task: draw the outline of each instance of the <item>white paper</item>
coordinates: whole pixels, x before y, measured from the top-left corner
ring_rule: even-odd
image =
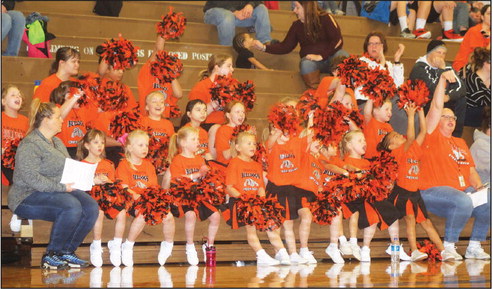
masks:
[[[473,205],[474,209],[475,208],[486,203],[487,203],[487,198],[488,188],[484,188],[474,193],[468,193],[468,194],[472,201]]]
[[[65,184],[73,183],[72,188],[81,190],[86,191],[90,191],[94,183],[94,177],[97,166],[97,164],[91,164],[78,161],[68,158],[66,158],[63,172],[62,177],[60,183]]]

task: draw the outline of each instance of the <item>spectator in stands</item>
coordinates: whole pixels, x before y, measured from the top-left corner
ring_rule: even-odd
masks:
[[[447,82],[455,83],[457,79],[453,71],[447,71],[440,75],[429,111],[427,115],[427,133],[423,146],[423,155],[421,159],[421,170],[420,174],[421,186],[421,194],[428,211],[438,216],[446,218],[444,242],[445,251],[455,255],[455,260],[460,260],[464,258],[456,252],[455,245],[462,230],[471,217],[475,218],[470,240],[465,254],[465,258],[484,259],[490,259],[490,255],[484,252],[480,242],[486,240],[486,236],[490,227],[491,193],[487,193],[488,202],[474,208],[471,199],[466,193],[482,189],[483,185],[474,164],[471,153],[463,139],[452,136],[456,122],[456,117],[450,109],[444,107]]]
[[[38,98],[43,102],[48,102],[50,97],[51,92],[58,87],[61,82],[69,80],[76,80],[72,78],[79,73],[79,68],[80,54],[77,50],[70,47],[62,47],[57,50],[55,60],[52,64],[51,68],[49,72],[50,76],[49,76],[42,81],[40,85],[35,91],[33,95],[33,99]]]
[[[268,68],[255,58],[253,53],[251,50],[254,46],[254,41],[255,39],[251,37],[249,33],[244,32],[236,35],[233,41],[233,47],[235,51],[236,51],[238,55],[235,64],[236,68],[245,68],[247,69],[256,68],[264,70],[273,70]]]
[[[430,98],[433,97],[435,89],[440,79],[441,74],[445,72],[452,71],[448,74],[453,74],[457,80],[456,82],[448,84],[445,97],[445,107],[453,109],[454,112],[457,117],[456,126],[455,124],[456,130],[453,135],[459,138],[462,134],[462,130],[464,122],[466,102],[465,98],[466,90],[465,85],[451,67],[446,64],[445,60],[447,49],[444,42],[439,40],[433,40],[428,44],[426,54],[417,60],[409,76],[410,80],[419,79],[424,81],[430,91]],[[430,104],[424,107],[426,113],[428,111]]]
[[[339,5],[338,2],[340,1],[317,1],[318,5],[319,5],[320,9],[325,10],[327,13],[337,15],[344,15],[344,13],[343,11],[339,9]]]
[[[460,71],[468,62],[471,54],[476,47],[490,47],[490,43],[491,39],[490,37],[491,23],[491,5],[485,5],[481,10],[481,23],[469,29],[467,33],[465,34],[464,39],[460,46],[459,50],[456,55],[453,63],[453,67],[456,71]]]
[[[69,267],[87,267],[90,263],[76,256],[75,252],[88,233],[92,230],[99,213],[96,201],[85,192],[72,188],[72,184],[60,184],[66,158],[70,157],[61,140],[54,136],[61,131],[62,121],[60,110],[54,103],[40,103],[38,99],[33,99],[30,132],[21,142],[17,150],[13,182],[8,195],[8,205],[12,212],[22,218],[48,221],[53,223],[46,253],[42,257],[41,264],[42,268],[59,269],[65,269]]]
[[[271,30],[271,27],[268,10],[262,2],[263,1],[207,1],[204,7],[204,22],[207,24],[211,24],[216,26],[218,31],[219,43],[220,45],[231,46],[235,35],[235,27],[254,27],[256,34],[256,38],[260,40],[263,43],[270,43],[272,39],[270,34]]]
[[[15,6],[15,1],[2,1],[2,32],[1,30],[2,42],[8,35],[8,42],[6,50],[2,55],[5,56],[17,56],[19,52],[21,42],[25,27],[25,17],[21,12],[13,10]]]
[[[470,5],[464,1],[455,1],[456,5],[454,9],[453,20],[453,27],[454,33],[461,35],[463,38],[470,26],[469,25],[470,19],[469,17]]]
[[[467,92],[466,97],[467,102],[465,119],[464,124],[464,128],[462,136],[468,145],[469,147],[473,141],[473,132],[475,128],[480,128],[482,121],[482,113],[485,107],[491,107],[491,53],[489,49],[478,47],[475,49],[471,58],[470,67],[467,71],[466,78],[466,88]]]
[[[411,31],[409,27],[410,21],[414,21],[414,18],[408,18],[407,7],[408,6],[407,1],[391,1],[390,8],[390,13],[389,20],[394,26],[398,22],[400,26],[401,30],[400,36],[406,38],[413,39],[417,37]]]
[[[409,8],[416,11],[416,28],[413,32],[417,38],[423,38],[427,39],[431,38],[431,32],[425,29],[424,30],[426,22],[431,23],[440,21],[442,25],[443,38],[452,41],[462,41],[463,37],[459,34],[454,33],[453,24],[454,9],[457,4],[453,1],[413,1]]]
[[[334,18],[326,12],[321,10],[318,6],[316,1],[295,1],[295,7],[293,10],[299,19],[293,22],[285,38],[282,42],[268,45],[262,44],[261,41],[255,41],[255,47],[260,50],[273,54],[285,54],[289,53],[300,43],[300,72],[307,87],[316,89],[320,81],[320,72],[329,72],[330,65],[332,58],[342,55],[349,56],[347,52],[342,49],[343,45],[343,41],[340,27]]]
[[[481,22],[481,9],[479,9],[473,6],[471,6],[469,12],[469,27],[472,27]]]
[[[485,107],[483,113],[482,123],[481,128],[474,131],[474,142],[470,148],[471,154],[474,160],[475,165],[482,182],[485,183],[491,181],[491,119],[491,107]]]

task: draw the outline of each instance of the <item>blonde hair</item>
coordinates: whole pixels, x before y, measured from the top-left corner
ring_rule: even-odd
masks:
[[[234,58],[230,55],[226,54],[215,54],[210,57],[208,64],[207,69],[203,70],[199,72],[199,77],[201,80],[206,78],[210,76],[212,73],[216,65],[219,67],[223,65],[228,59],[232,59]]]
[[[360,130],[352,130],[354,131],[347,132],[342,138],[339,144],[339,146],[341,158],[344,158],[348,153],[349,155],[350,151],[348,147],[347,147],[349,142],[351,141],[356,134],[362,134],[364,133]]]
[[[245,139],[249,137],[253,137],[256,142],[256,135],[249,131],[242,131],[244,132],[240,132],[234,139],[234,142],[231,143],[231,145],[230,149],[232,158],[233,158],[239,155],[237,150],[236,149],[236,145],[237,145],[243,142],[244,140]]]
[[[153,91],[146,96],[146,105],[150,98],[156,95],[158,95],[164,98],[165,97],[163,93],[160,91],[156,91],[158,90],[154,91]]]
[[[52,103],[48,102],[43,102],[43,104],[39,98],[34,98],[31,103],[31,107],[29,117],[29,124],[30,124],[28,132],[29,133],[35,129],[39,128],[41,124],[41,123],[45,118],[49,118],[54,114],[54,110],[56,107],[56,105]]]
[[[127,161],[130,157],[130,153],[128,149],[128,148],[134,141],[140,137],[143,137],[147,139],[147,141],[149,141],[149,137],[148,133],[140,129],[136,129],[129,133],[126,139],[124,147],[125,152],[125,156],[127,159]],[[135,170],[137,170],[136,169],[133,164],[129,161],[130,167]]]
[[[22,101],[22,105],[24,105],[24,96],[23,94],[17,86],[12,84],[8,84],[2,88],[1,96],[2,100],[6,97],[8,93],[11,88],[15,88],[19,91]],[[2,111],[4,110],[4,106],[2,103],[1,107]]]
[[[76,156],[78,160],[82,160],[86,158],[89,154],[88,150],[85,146],[85,144],[88,144],[95,139],[97,138],[95,137],[100,137],[105,145],[106,145],[106,139],[105,134],[103,131],[95,129],[91,129],[85,134],[83,138],[78,141]],[[105,150],[103,149],[101,156],[103,158],[105,158]]]
[[[279,101],[280,103],[287,104],[290,102],[295,102],[297,104],[299,102],[299,98],[294,97],[290,96],[288,96],[281,98]]]
[[[176,133],[171,136],[169,143],[168,158],[168,160],[170,163],[174,156],[178,154],[181,148],[179,144],[182,141],[187,138],[190,134],[194,133],[198,135],[199,134],[199,130],[198,128],[190,127],[186,126],[188,127],[183,127],[179,129]]]

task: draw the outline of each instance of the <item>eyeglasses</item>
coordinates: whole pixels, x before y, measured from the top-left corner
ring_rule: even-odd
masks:
[[[440,116],[448,120],[452,120],[456,121],[457,120],[457,116],[446,115],[442,115]]]
[[[383,43],[374,43],[370,42],[369,41],[368,46],[376,46],[383,45]]]

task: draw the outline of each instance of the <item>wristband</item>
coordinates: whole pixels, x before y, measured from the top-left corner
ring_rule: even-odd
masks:
[[[401,64],[401,62],[399,61],[395,61],[394,64]]]

